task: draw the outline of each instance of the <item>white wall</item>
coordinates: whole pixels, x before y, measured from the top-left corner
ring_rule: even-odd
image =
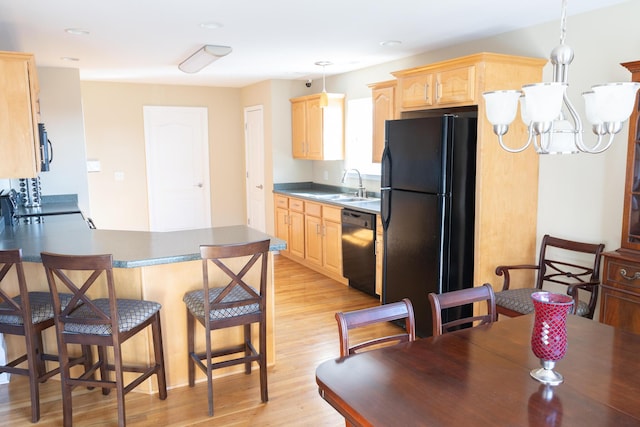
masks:
[[[53,159],[49,171],[40,173],[42,191],[42,195],[73,194],[78,194],[78,203],[81,209],[86,215],[90,215],[89,194],[86,164],[86,153],[84,127],[80,89],[79,73],[77,69],[65,68],[39,67],[37,71],[40,88],[40,100],[41,122],[45,123],[49,138],[53,146]]]

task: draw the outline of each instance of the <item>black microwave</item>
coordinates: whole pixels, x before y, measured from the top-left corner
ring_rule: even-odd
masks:
[[[47,132],[44,123],[38,123],[39,139],[40,143],[41,165],[41,172],[49,171],[53,156],[53,152],[52,145],[48,138]]]

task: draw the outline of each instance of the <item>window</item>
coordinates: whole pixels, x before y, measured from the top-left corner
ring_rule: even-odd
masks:
[[[372,98],[362,98],[347,101],[346,137],[345,160],[345,169],[358,169],[362,175],[374,178],[379,178],[381,174],[381,167],[380,163],[372,163]]]

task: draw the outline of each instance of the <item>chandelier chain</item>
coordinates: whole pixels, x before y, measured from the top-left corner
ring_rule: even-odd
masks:
[[[562,9],[560,25],[560,44],[563,45],[565,44],[566,33],[567,13],[567,6],[568,0],[563,0],[562,3]]]

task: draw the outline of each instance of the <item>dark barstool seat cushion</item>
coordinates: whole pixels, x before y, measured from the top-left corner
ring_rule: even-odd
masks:
[[[510,289],[495,293],[496,305],[524,314],[528,314],[533,312],[534,308],[531,296],[534,292],[539,292],[542,290],[535,288],[524,288],[522,289]],[[580,316],[584,316],[590,311],[587,303],[583,301],[579,301],[576,314]]]
[[[117,299],[117,305],[119,332],[126,332],[145,322],[161,309],[161,304],[151,301],[124,299]],[[110,335],[112,332],[111,324],[107,324],[89,325],[72,323],[69,320],[65,325],[65,333],[77,333],[97,335]],[[70,317],[99,319],[88,306],[82,305],[72,313]],[[95,306],[96,306],[105,313],[109,314],[109,300],[105,298],[92,300]]]
[[[53,305],[50,292],[28,292],[32,315],[32,323],[36,324],[53,318]],[[21,316],[9,314],[3,314],[3,311],[9,311],[13,308],[6,302],[2,302],[0,305],[0,323],[4,324],[19,325],[23,325],[23,320]],[[72,298],[72,294],[60,294],[60,298],[62,307],[66,307]],[[20,295],[13,298],[13,301],[20,306],[22,306],[22,300]]]
[[[236,307],[210,310],[210,320],[215,320],[228,318],[255,313],[259,313],[259,303],[252,303]],[[204,290],[200,289],[185,294],[183,300],[191,313],[197,318],[204,318],[205,313],[204,308]],[[229,294],[223,299],[223,303],[234,302],[253,298],[252,296],[241,287],[236,285]],[[220,293],[226,288],[223,287],[209,289],[210,302],[215,300]]]

